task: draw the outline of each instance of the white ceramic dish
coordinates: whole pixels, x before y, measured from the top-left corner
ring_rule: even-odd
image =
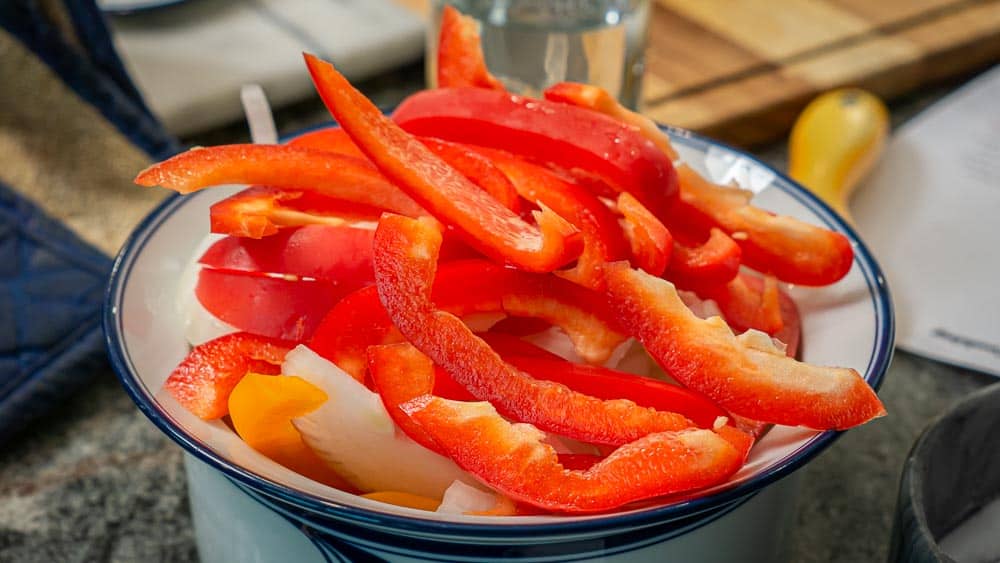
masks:
[[[300,477],[251,450],[222,423],[201,421],[158,392],[167,376],[188,351],[175,298],[179,278],[193,251],[208,231],[208,206],[240,188],[234,185],[167,200],[137,228],[116,261],[107,296],[105,326],[112,363],[140,410],[186,450],[190,492],[200,551],[204,561],[268,560],[321,561],[364,560],[434,561],[485,561],[502,557],[528,561],[629,560],[770,561],[780,557],[795,490],[793,479],[783,479],[815,456],[839,435],[834,432],[821,433],[798,428],[776,427],[755,446],[748,463],[733,480],[691,500],[598,516],[469,517],[459,518],[392,506],[350,495]],[[894,334],[891,301],[880,269],[853,231],[821,202],[787,178],[745,154],[684,131],[669,130],[682,159],[718,183],[733,180],[756,193],[755,204],[778,213],[792,215],[845,233],[853,242],[856,258],[851,272],[836,285],[825,288],[789,288],[803,315],[802,359],[811,363],[852,367],[877,389],[890,361]]]

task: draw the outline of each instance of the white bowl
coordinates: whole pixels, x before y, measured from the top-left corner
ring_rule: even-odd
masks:
[[[783,479],[827,447],[840,433],[776,426],[755,447],[746,466],[731,481],[692,499],[605,515],[575,516],[463,517],[448,516],[389,505],[351,495],[301,477],[253,451],[222,423],[202,421],[159,392],[168,374],[188,352],[176,300],[179,277],[209,229],[209,205],[241,188],[233,186],[169,198],[137,227],[117,258],[107,293],[105,327],[111,360],[127,391],[150,420],[185,449],[192,508],[200,553],[205,561],[259,560],[320,561],[328,560],[483,561],[504,558],[540,561],[618,560],[767,561],[780,557],[795,493],[794,479]],[[811,363],[855,368],[877,390],[890,361],[894,334],[891,302],[882,272],[854,231],[815,197],[779,173],[746,154],[685,131],[668,130],[682,159],[716,182],[734,181],[755,193],[755,205],[843,232],[854,244],[854,266],[844,279],[829,288],[788,288],[802,314],[802,359]]]

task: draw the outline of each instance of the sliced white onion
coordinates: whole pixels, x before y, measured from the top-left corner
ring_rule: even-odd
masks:
[[[449,514],[456,514],[479,513],[496,510],[500,507],[508,507],[507,513],[513,514],[513,502],[495,491],[486,491],[469,485],[461,481],[455,481],[444,493],[441,503],[435,512]]]
[[[392,490],[439,499],[456,479],[473,485],[477,481],[450,460],[419,445],[397,429],[379,397],[338,367],[301,344],[287,354],[282,370],[282,374],[299,376],[323,390],[330,397],[319,409],[292,421],[310,447],[339,474],[363,492]]]

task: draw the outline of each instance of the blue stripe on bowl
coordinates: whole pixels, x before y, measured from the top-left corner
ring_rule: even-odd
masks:
[[[136,377],[123,342],[120,310],[123,293],[136,258],[159,228],[186,200],[176,195],[167,199],[142,221],[127,241],[115,262],[106,296],[104,325],[111,363],[127,391],[143,413],[167,435],[198,459],[217,469],[242,488],[279,501],[322,521],[359,526],[391,533],[403,533],[411,537],[437,538],[460,537],[467,543],[496,543],[529,538],[534,542],[572,538],[576,541],[632,531],[699,516],[705,519],[798,469],[830,445],[841,433],[834,431],[821,433],[771,467],[745,482],[709,496],[627,513],[560,522],[523,524],[491,524],[433,521],[373,511],[335,502],[273,482],[228,461],[188,434],[171,418],[155,406],[153,395]],[[728,146],[684,130],[665,127],[677,144],[702,150],[714,146],[751,161],[776,175],[774,185],[810,210],[828,227],[843,232],[850,238],[855,250],[855,262],[863,275],[873,304],[876,326],[876,340],[864,378],[875,389],[879,389],[892,356],[894,329],[891,299],[884,276],[868,249],[858,238],[855,231],[820,200],[784,175],[755,158]]]

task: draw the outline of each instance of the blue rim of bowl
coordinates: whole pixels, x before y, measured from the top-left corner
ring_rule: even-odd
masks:
[[[431,520],[380,512],[325,499],[269,480],[228,461],[188,434],[167,415],[156,407],[153,397],[135,375],[121,339],[119,305],[133,263],[155,231],[185,200],[175,193],[157,206],[135,229],[126,241],[114,263],[105,297],[103,323],[111,364],[126,390],[141,411],[163,432],[196,458],[220,471],[230,479],[265,495],[327,518],[343,518],[360,525],[377,525],[401,531],[441,535],[485,535],[494,538],[571,534],[634,528],[707,512],[752,495],[801,467],[833,443],[844,432],[828,431],[818,434],[773,466],[737,485],[709,495],[662,506],[561,522],[512,524],[469,523]],[[824,225],[848,235],[855,253],[854,259],[863,275],[875,308],[876,340],[864,377],[876,391],[880,388],[893,354],[895,323],[889,289],[881,269],[854,229],[820,199],[785,175],[753,156],[728,145],[680,128],[662,126],[678,143],[703,151],[714,145],[775,174],[775,187],[809,209]]]

